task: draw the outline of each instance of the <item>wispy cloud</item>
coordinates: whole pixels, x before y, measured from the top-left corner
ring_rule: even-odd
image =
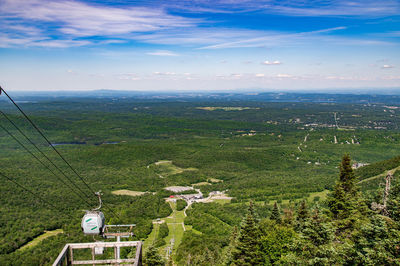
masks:
[[[174,72],[173,72],[153,72],[154,75],[163,76],[173,76],[178,74]]]
[[[198,12],[205,15],[209,13],[231,12],[235,13],[240,12],[277,13],[290,16],[334,16],[338,15],[373,16],[396,14],[399,12],[399,2],[390,0],[373,1],[367,0],[354,0],[350,2],[341,0],[307,1],[292,1],[262,0],[258,1],[242,0],[223,0],[209,1],[205,0],[183,1],[170,1],[155,5],[150,3],[128,4],[124,7],[108,5],[92,4],[75,0],[57,0],[53,1],[35,0],[1,0],[0,5],[0,47],[21,46],[52,47],[62,48],[67,47],[91,45],[102,45],[129,42],[131,41],[152,44],[190,46],[201,49],[212,49],[279,46],[324,39],[328,42],[335,41],[339,43],[369,45],[375,45],[385,43],[379,40],[371,39],[333,38],[329,39],[329,35],[337,31],[346,30],[346,27],[333,27],[314,31],[294,32],[286,32],[267,30],[237,29],[230,27],[218,27],[219,23],[211,20],[176,15],[176,9]],[[166,50],[161,50],[147,53],[156,56],[174,56],[174,53]],[[398,36],[399,32],[392,31],[391,36]]]
[[[126,80],[135,81],[143,79],[136,74],[137,73],[124,73],[117,75],[117,78],[120,80]]]
[[[2,14],[0,21],[2,24],[1,32],[7,36],[8,44],[38,45],[35,42],[41,42],[39,46],[48,46],[53,47],[67,45],[68,43],[60,44],[60,38],[55,38],[59,42],[42,42],[43,39],[50,39],[55,35],[63,35],[63,39],[70,41],[77,41],[77,39],[85,37],[117,37],[126,38],[126,35],[130,35],[141,32],[150,32],[160,30],[176,28],[183,28],[196,25],[199,21],[198,19],[191,19],[169,14],[164,10],[159,8],[137,7],[122,8],[97,5],[90,5],[82,2],[74,1],[69,1],[11,0],[4,0],[0,2],[0,11]],[[71,45],[82,45],[82,43],[76,43],[70,42]],[[47,28],[46,32],[38,29],[40,28]]]
[[[259,47],[269,47],[283,45],[287,44],[292,45],[295,43],[305,42],[311,40],[315,41],[316,38],[320,39],[323,35],[325,39],[329,33],[348,29],[341,25],[340,27],[327,28],[313,31],[303,32],[287,32],[267,31],[245,30],[215,29],[204,33],[202,32],[198,32],[198,37],[202,36],[202,39],[210,42],[214,42],[215,44],[204,46],[198,49],[211,49],[234,48]],[[162,36],[158,36],[158,42],[162,41]],[[180,41],[184,41],[183,37]],[[190,42],[191,39],[187,37]]]
[[[395,67],[393,65],[385,64],[380,68],[385,69],[390,69]]]
[[[289,1],[289,4],[278,4],[276,0],[273,4],[266,4],[265,7],[266,11],[274,12],[290,16],[308,16],[313,17],[336,16],[377,17],[393,15],[397,15],[400,9],[400,5],[398,1],[388,0],[377,1],[369,0],[355,0],[351,1],[341,0],[330,0],[326,1]]]
[[[398,1],[392,0],[383,0],[379,1],[369,0],[354,0],[350,1],[342,0],[329,0],[319,1],[311,0],[299,1],[293,0],[289,1],[273,0],[216,0],[211,2],[207,0],[195,0],[193,1],[174,1],[164,6],[168,6],[195,13],[226,13],[249,12],[260,12],[292,16],[312,17],[339,16],[368,17],[380,17],[393,15],[397,15],[400,10],[400,5]]]
[[[260,64],[267,65],[280,65],[283,63],[279,61],[278,60],[272,61],[265,60],[267,61],[264,61]]]
[[[156,56],[178,56],[178,54],[171,51],[165,50],[156,50],[158,51],[150,52],[149,52],[145,54]]]

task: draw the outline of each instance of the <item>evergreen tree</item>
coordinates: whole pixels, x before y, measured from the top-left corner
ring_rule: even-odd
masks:
[[[275,221],[280,224],[282,220],[281,221],[281,217],[279,209],[277,204],[275,201],[274,205],[270,218],[270,219]]]
[[[299,233],[299,237],[293,241],[293,242],[290,246],[291,252],[281,258],[280,263],[284,265],[324,265],[335,264],[340,265],[338,258],[340,259],[335,249],[332,241],[334,238],[334,229],[317,207],[317,208],[312,211],[312,215],[304,221],[304,224]]]
[[[395,186],[390,190],[390,191],[387,204],[387,209],[390,217],[397,222],[400,222],[400,184],[399,184]]]
[[[232,253],[233,253],[235,248],[237,244],[237,240],[239,235],[239,231],[237,226],[234,226],[234,227],[231,234],[230,241],[229,245],[225,254],[224,263],[226,265],[231,265],[233,257]]]
[[[297,215],[296,219],[297,225],[296,223],[296,228],[302,228],[306,220],[309,216],[309,214],[307,208],[306,202],[304,199],[300,204],[297,210]]]
[[[339,181],[345,193],[354,196],[356,195],[357,190],[355,185],[356,179],[353,169],[352,169],[350,156],[347,154],[343,156],[341,165],[340,166],[340,170]]]
[[[395,224],[391,220],[384,216],[378,215],[373,215],[368,223],[364,223],[360,228],[360,230],[356,232],[353,238],[354,244],[354,254],[348,257],[349,264],[370,265],[398,265],[393,262],[393,258],[400,258],[400,232]]]
[[[292,208],[290,206],[289,208],[285,208],[283,211],[284,213],[283,220],[283,224],[287,225],[288,226],[292,226],[294,218],[294,212]]]
[[[251,201],[248,212],[242,223],[239,235],[236,246],[232,253],[233,260],[231,265],[243,266],[258,265],[262,265],[262,257],[260,253],[260,236],[259,231],[254,214],[253,204]]]
[[[334,192],[333,193],[328,201],[328,205],[333,216],[337,219],[344,219],[349,217],[353,213],[359,203],[359,199],[355,182],[356,180],[353,169],[351,167],[351,161],[349,155],[345,154],[343,157],[340,167],[340,172],[339,179],[335,186]]]
[[[143,260],[144,265],[149,266],[161,266],[165,265],[165,263],[163,259],[159,253],[157,249],[153,244],[152,246],[150,246],[146,253],[144,257],[144,262]]]
[[[325,217],[321,214],[318,205],[312,212],[312,217],[305,222],[305,226],[302,232],[306,239],[312,243],[317,246],[329,243],[333,238],[332,230],[332,226],[327,222]]]
[[[306,203],[306,202],[304,199],[300,204],[298,209],[297,214],[296,220],[299,221],[305,221],[308,217],[308,215],[309,217],[307,208]]]
[[[269,219],[265,219],[260,222],[259,226],[261,234],[261,250],[263,257],[264,265],[274,265],[279,261],[281,257],[286,255],[290,251],[289,248],[290,244],[292,244],[296,236],[296,234],[292,227],[287,225],[288,224],[282,225],[276,223],[276,222]]]
[[[364,222],[367,220],[367,208],[360,195],[356,186],[356,178],[351,167],[351,161],[349,155],[344,155],[340,167],[340,174],[333,193],[328,197],[328,206],[333,217],[336,228],[336,235],[346,237],[353,233],[355,228],[359,227]]]

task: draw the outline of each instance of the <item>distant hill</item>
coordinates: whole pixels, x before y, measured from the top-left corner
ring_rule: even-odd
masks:
[[[396,105],[400,103],[400,90],[395,90],[389,91],[378,94],[367,91],[360,93],[330,93],[294,92],[244,92],[240,91],[226,92],[184,92],[140,91],[97,90],[91,91],[8,91],[16,100],[23,101],[35,101],[74,98],[128,98],[142,100],[161,101],[185,101],[190,102],[205,101],[217,101],[221,102],[228,101],[246,101],[269,102],[282,102],[327,103],[347,103],[370,104],[391,104]],[[5,99],[5,97],[0,97],[0,101]]]
[[[400,156],[399,156],[386,160],[370,164],[357,169],[355,172],[356,176],[357,176],[359,181],[379,175],[385,172],[386,171],[393,169],[400,166]]]
[[[358,184],[361,190],[361,191],[370,193],[371,196],[380,198],[382,195],[382,190],[385,185],[385,178],[389,172],[394,176],[391,182],[392,186],[393,186],[399,183],[400,171],[400,156],[398,156],[393,158],[386,160],[374,163],[360,168],[355,171],[355,173],[359,180]]]

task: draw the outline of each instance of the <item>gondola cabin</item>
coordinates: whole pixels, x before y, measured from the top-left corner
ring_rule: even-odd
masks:
[[[89,235],[102,235],[104,230],[105,224],[105,217],[103,213],[98,211],[87,211],[85,215],[83,216],[81,224],[82,230],[84,234]]]

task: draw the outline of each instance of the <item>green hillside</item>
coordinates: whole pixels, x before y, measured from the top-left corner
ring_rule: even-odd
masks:
[[[95,191],[103,190],[103,200],[109,208],[103,208],[108,223],[136,223],[134,239],[146,240],[154,230],[153,219],[166,219],[173,211],[164,199],[176,193],[164,190],[170,186],[190,186],[194,184],[208,184],[197,186],[206,198],[215,191],[223,192],[220,197],[210,197],[206,203],[194,203],[187,211],[184,226],[190,229],[180,233],[180,245],[175,245],[172,255],[173,260],[180,265],[186,264],[189,258],[212,258],[215,263],[222,261],[228,250],[232,230],[241,223],[251,200],[258,220],[270,217],[274,202],[278,203],[282,216],[287,210],[293,212],[304,198],[309,209],[316,205],[327,208],[327,194],[335,188],[342,156],[349,153],[354,162],[371,163],[355,172],[358,178],[366,180],[399,166],[400,132],[392,125],[400,118],[387,113],[383,105],[298,103],[227,102],[139,102],[135,100],[83,99],[64,100],[29,103],[21,105],[64,157]],[[55,209],[5,179],[0,186],[0,265],[49,265],[66,242],[91,242],[93,238],[83,236],[79,227],[83,211],[95,207],[97,202],[95,197],[79,197],[61,181],[70,183],[31,146],[5,118],[0,115],[0,124],[27,146],[55,172],[55,176],[27,152],[4,131],[0,129],[0,170],[5,174],[52,203]],[[81,181],[57,156],[54,152],[17,112],[5,103],[0,103],[0,107],[62,171],[86,193],[91,194]],[[368,192],[368,204],[381,194],[380,178],[360,184],[362,192]],[[47,232],[61,229],[64,233],[44,238],[37,246],[19,249]],[[334,111],[340,118],[340,130],[332,126]],[[295,229],[285,228],[291,235]],[[386,125],[387,131],[376,128]],[[125,193],[126,191],[147,193]],[[374,126],[374,120],[381,122]]]

